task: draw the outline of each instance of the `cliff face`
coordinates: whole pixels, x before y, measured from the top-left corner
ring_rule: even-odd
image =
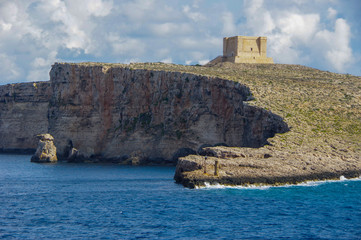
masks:
[[[156,162],[158,158],[175,160],[178,156],[195,151],[201,146],[205,144],[213,145],[223,143],[232,146],[245,146],[258,147],[266,143],[266,139],[276,132],[285,131],[286,127],[281,118],[261,109],[244,105],[243,101],[251,94],[247,87],[231,81],[221,79],[176,72],[152,71],[140,69],[134,70],[122,67],[110,67],[98,65],[92,66],[68,64],[55,64],[50,72],[53,95],[50,101],[49,114],[49,131],[56,139],[55,143],[61,153],[65,148],[70,139],[74,147],[87,157],[102,157],[107,158],[133,156]]]
[[[110,159],[117,160],[135,158],[141,163],[160,162],[164,159],[176,161],[178,157],[193,153],[205,145],[225,144],[231,146],[259,147],[265,144],[268,138],[279,132],[286,132],[288,128],[281,118],[268,111],[242,103],[251,95],[249,88],[233,81],[179,72],[155,71],[140,69],[132,69],[128,66],[121,66],[102,64],[67,64],[55,63],[50,72],[50,88],[48,83],[42,83],[40,89],[28,84],[19,84],[19,92],[21,87],[27,90],[21,91],[23,95],[24,107],[21,101],[13,101],[13,105],[6,105],[2,99],[1,122],[0,128],[7,131],[2,133],[2,148],[35,148],[36,144],[34,135],[48,131],[55,139],[55,144],[60,155],[66,156],[70,145],[79,150],[79,155],[88,158]],[[22,145],[19,137],[14,137],[14,132],[18,133],[21,128],[31,131],[19,134],[24,138]],[[10,123],[14,118],[17,125],[8,127],[4,122]],[[3,85],[0,100],[7,94]]]
[[[0,86],[0,152],[31,152],[36,148],[38,140],[35,137],[37,134],[47,132],[48,128],[48,106],[51,93],[50,82],[38,82],[36,83],[30,83],[12,84]]]

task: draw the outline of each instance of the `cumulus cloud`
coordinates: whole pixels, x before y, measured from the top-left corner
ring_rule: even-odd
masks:
[[[303,1],[293,1],[296,7],[292,7],[292,0],[287,3],[291,6],[284,9],[273,6],[270,2],[265,2],[262,0],[245,1],[245,14],[247,18],[247,27],[248,31],[255,35],[263,35],[268,36],[269,42],[269,53],[277,62],[286,63],[295,63],[312,65],[317,64],[323,67],[327,65],[333,70],[340,72],[344,72],[353,60],[352,51],[350,47],[350,42],[351,36],[350,31],[350,27],[346,20],[340,18],[335,20],[337,12],[334,8],[329,7],[326,13],[329,21],[334,21],[334,31],[326,28],[327,24],[321,24],[321,13],[309,13],[309,11],[300,11],[300,7],[307,6],[307,2]]]
[[[222,33],[226,36],[228,36],[236,33],[236,26],[234,20],[233,14],[230,12],[223,12],[222,17],[223,29]]]
[[[289,13],[282,17],[277,20],[277,26],[283,34],[291,37],[305,44],[307,44],[314,35],[318,28],[320,17],[318,14],[303,14]]]
[[[330,19],[334,19],[336,17],[337,13],[338,12],[334,9],[330,7],[328,9],[328,18]]]
[[[31,63],[32,68],[31,68],[26,77],[26,80],[29,81],[35,82],[36,81],[44,81],[49,80],[48,74],[49,70],[49,64],[51,64],[57,61],[56,57],[57,53],[56,51],[52,51],[45,57],[47,58],[40,57],[36,57]]]
[[[19,67],[15,64],[15,60],[14,57],[9,56],[5,54],[1,54],[0,52],[0,70],[1,76],[9,82],[14,82],[14,80],[16,81],[21,74],[21,71]]]
[[[172,63],[172,58],[169,57],[169,58],[164,59],[159,62],[168,63]]]
[[[196,22],[198,22],[206,19],[206,18],[201,12],[190,9],[192,8],[188,5],[184,5],[186,6],[183,6],[183,13],[189,18]],[[194,8],[198,8],[198,6],[196,2],[193,6]]]
[[[49,69],[52,63],[58,59],[57,54],[63,49],[70,49],[73,53],[78,54],[81,52],[92,54],[98,48],[96,43],[92,41],[97,18],[105,17],[110,14],[113,4],[110,0],[18,0],[16,1],[4,1],[0,3],[0,51],[8,56],[0,58],[0,65],[11,65],[14,70],[12,74],[3,72],[0,81],[5,82],[15,79],[19,81],[32,81],[47,80]],[[24,71],[18,71],[15,69],[24,69]],[[13,60],[9,60],[12,55]]]
[[[350,18],[337,18],[346,14],[339,6],[344,2],[337,1],[319,0],[315,2],[302,0],[292,0],[288,1],[278,0],[271,1],[255,0],[232,1],[180,0],[169,1],[165,0],[124,0],[120,1],[108,0],[1,0],[0,5],[0,83],[47,80],[51,64],[55,61],[104,61],[108,62],[163,61],[191,64],[203,64],[222,53],[222,38],[226,36],[243,35],[264,35],[268,37],[268,55],[281,63],[298,63],[342,72],[347,70],[347,66],[356,66],[354,49],[351,48],[355,30],[350,28],[358,25],[349,23]]]
[[[8,31],[12,29],[13,23],[15,23],[17,19],[18,8],[17,7],[15,3],[9,2],[5,2],[0,5],[1,6],[0,11],[0,25],[3,31]]]
[[[270,12],[264,8],[263,4],[263,0],[245,0],[244,3],[244,10],[246,18],[246,23],[248,28],[252,30],[253,34],[258,35],[265,35],[273,31],[275,27],[275,24]]]
[[[145,54],[145,43],[138,39],[135,39],[127,37],[122,37],[118,35],[119,34],[112,32],[114,33],[110,33],[107,37],[108,43],[112,46],[113,54],[118,55],[123,55],[128,56],[139,57]]]
[[[350,64],[353,60],[352,50],[349,45],[351,33],[350,32],[350,27],[344,19],[338,18],[335,23],[335,27],[334,31],[324,30],[317,33],[315,37],[315,42],[316,42],[326,61],[329,61],[336,70],[342,72],[349,62]]]
[[[94,28],[94,24],[91,18],[92,16],[99,17],[103,17],[109,14],[112,7],[112,1],[92,0],[67,0],[63,1],[57,0],[42,0],[38,5],[38,11],[44,13],[49,17],[54,24],[54,29],[51,31],[61,37],[62,44],[67,48],[75,48],[84,49],[85,53],[91,52],[92,48],[91,34]]]

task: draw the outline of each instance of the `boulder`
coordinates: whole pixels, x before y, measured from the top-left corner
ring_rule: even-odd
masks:
[[[31,158],[31,162],[40,162],[44,163],[49,162],[55,162],[57,161],[56,148],[54,144],[54,138],[49,134],[41,134],[36,136],[39,140],[37,149],[35,153]]]

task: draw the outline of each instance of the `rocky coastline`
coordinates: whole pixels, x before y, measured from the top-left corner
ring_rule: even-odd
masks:
[[[254,186],[296,184],[307,181],[337,179],[342,177],[349,178],[357,178],[361,177],[361,160],[359,156],[324,156],[313,152],[309,153],[292,153],[284,151],[276,151],[269,146],[257,149],[247,148],[233,148],[225,147],[205,148],[203,152],[203,156],[197,155],[188,156],[181,158],[178,162],[174,178],[176,182],[190,188],[203,187],[207,184],[211,185],[215,185],[219,184],[229,186]]]
[[[237,185],[267,185],[292,184],[310,180],[319,180],[357,177],[361,176],[361,93],[356,89],[361,89],[361,78],[344,74],[336,74],[296,65],[268,64],[237,64],[223,63],[204,67],[154,63],[141,64],[71,63],[55,63],[50,72],[50,82],[11,84],[0,86],[0,152],[35,152],[37,145],[36,135],[46,132],[54,136],[53,142],[57,150],[57,159],[72,162],[109,162],[134,165],[177,165],[174,178],[176,182],[191,188],[212,184]]]
[[[48,133],[53,136],[59,159],[77,162],[88,161],[96,162],[103,161],[137,165],[148,164],[176,164],[178,158],[195,153],[203,146],[224,145],[242,147],[260,147],[267,143],[267,138],[289,130],[283,119],[270,111],[243,103],[252,97],[249,87],[237,82],[225,79],[171,70],[151,70],[131,65],[96,63],[55,63],[50,72],[50,83],[28,83],[2,86],[0,100],[1,117],[0,132],[0,148],[4,151],[11,148],[36,147],[36,143],[33,139],[37,134]],[[72,149],[76,149],[76,154],[68,153]],[[25,131],[18,131],[19,127]]]

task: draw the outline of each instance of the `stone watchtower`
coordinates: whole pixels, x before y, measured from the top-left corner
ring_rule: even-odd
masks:
[[[225,37],[223,40],[223,56],[220,56],[210,62],[212,64],[220,62],[247,63],[273,63],[273,59],[267,56],[267,37],[259,37],[237,36],[232,37]]]

